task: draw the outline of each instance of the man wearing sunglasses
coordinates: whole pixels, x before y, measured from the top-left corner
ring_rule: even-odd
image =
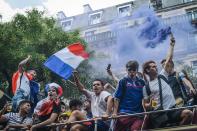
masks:
[[[143,94],[143,88],[145,84],[144,80],[143,80],[136,76],[136,73],[137,75],[139,65],[137,61],[133,60],[132,60],[128,62],[127,62],[126,66],[127,76],[123,78],[120,80],[116,91],[114,95],[114,110],[113,115],[122,114],[131,114],[143,112],[142,102]],[[143,122],[143,118],[142,117],[132,116],[134,117],[130,117],[122,118],[118,119],[117,122],[115,129],[115,131],[126,130],[128,129],[133,131],[134,130],[140,130],[141,126]]]

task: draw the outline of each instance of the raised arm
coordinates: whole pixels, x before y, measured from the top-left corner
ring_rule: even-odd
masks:
[[[18,66],[19,73],[20,71],[22,73],[24,70],[24,65],[28,63],[27,62],[31,59],[31,56],[29,54],[28,57],[20,62]]]
[[[175,40],[174,36],[172,35],[174,34],[171,34],[171,38],[170,41],[171,39],[170,43],[170,47],[167,55],[166,60],[164,64],[164,69],[167,70],[168,66],[166,65],[168,65],[170,61],[172,61],[173,56],[174,52]]]
[[[117,86],[119,79],[112,73],[111,68],[111,64],[109,64],[107,68],[107,72],[108,74],[114,82],[116,86]]]
[[[86,89],[85,89],[84,85],[80,82],[78,73],[79,72],[75,71],[73,73],[74,80],[79,91],[85,95],[85,96],[89,98],[90,96],[90,95]]]
[[[185,88],[186,86],[190,91],[191,94],[192,92],[195,96],[197,93],[192,84],[188,79],[184,78],[182,79],[184,86],[185,84]]]

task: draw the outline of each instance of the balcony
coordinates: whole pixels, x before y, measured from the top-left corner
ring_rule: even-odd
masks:
[[[188,13],[189,17],[190,21],[191,19],[192,24],[195,24],[196,26],[197,22],[197,10],[193,11]]]
[[[151,2],[154,8],[158,13],[161,12],[166,12],[172,10],[174,10],[182,8],[189,6],[192,6],[197,4],[197,0],[187,0],[181,1],[177,3],[165,5],[164,1],[163,3],[158,2],[160,3],[156,3],[155,1],[161,1],[159,0],[151,0]],[[173,2],[173,0],[168,0],[171,2]]]
[[[189,12],[186,14],[182,15],[178,15],[174,17],[170,17],[163,19],[162,24],[169,25],[169,26],[175,24],[182,22],[186,22],[187,21],[192,23],[193,24],[197,24],[197,11],[195,12],[191,12],[193,13]]]
[[[103,32],[105,33],[95,34],[97,35],[86,36],[84,37],[85,41],[89,43],[99,41],[103,41],[104,40],[116,38],[116,33],[114,32]]]

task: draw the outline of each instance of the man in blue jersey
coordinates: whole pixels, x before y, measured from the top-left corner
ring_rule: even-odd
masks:
[[[113,115],[122,114],[131,114],[143,112],[142,102],[143,94],[143,88],[145,85],[145,81],[136,76],[136,73],[137,75],[139,65],[137,61],[133,60],[128,62],[127,61],[126,68],[128,75],[119,81],[119,83],[116,91],[114,95],[114,110]],[[141,126],[143,122],[143,117],[135,116],[131,117],[122,118],[118,119],[117,122],[115,130],[118,131],[122,130],[126,130],[128,129],[133,131],[134,130],[140,130]]]

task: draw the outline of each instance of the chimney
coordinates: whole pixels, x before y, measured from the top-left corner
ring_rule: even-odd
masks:
[[[92,11],[92,9],[89,4],[85,4],[84,6],[83,4],[84,12],[85,13],[87,13]]]
[[[63,11],[61,11],[57,13],[57,19],[60,20],[67,18],[66,17]]]

